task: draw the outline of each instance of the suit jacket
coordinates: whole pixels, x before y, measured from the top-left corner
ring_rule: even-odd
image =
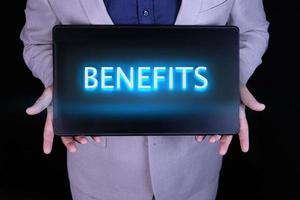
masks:
[[[214,199],[216,191],[219,171],[221,166],[221,158],[218,154],[218,144],[209,144],[206,140],[200,144],[196,142],[192,136],[174,136],[170,137],[105,137],[100,145],[92,143],[85,145],[79,145],[79,151],[75,154],[68,154],[68,167],[72,190],[77,189],[86,195],[85,199],[91,199],[99,197],[106,200],[115,199],[142,200],[151,199],[153,192],[159,200],[183,200]],[[57,24],[113,24],[102,0],[28,0],[26,10],[26,23],[21,34],[21,38],[24,43],[24,59],[34,76],[40,79],[46,87],[52,84],[52,27]],[[259,64],[268,44],[268,23],[265,17],[262,0],[183,0],[176,20],[175,25],[237,25],[240,29],[240,81],[245,84]]]

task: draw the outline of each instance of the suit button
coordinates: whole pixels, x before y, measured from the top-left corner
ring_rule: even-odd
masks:
[[[149,14],[149,11],[148,10],[144,10],[143,13],[143,14],[146,18]]]

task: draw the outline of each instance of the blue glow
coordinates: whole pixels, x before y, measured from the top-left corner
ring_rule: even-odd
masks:
[[[97,88],[98,86],[98,81],[96,77],[97,75],[97,69],[93,67],[85,67],[84,73],[85,79],[85,88],[89,90],[92,90]]]
[[[195,63],[187,62],[188,65],[183,65],[175,64],[172,62],[168,65],[164,62],[159,62],[159,65],[146,62],[142,65],[140,63],[127,63],[126,65],[122,65],[116,62],[115,67],[109,62],[105,62],[101,65],[93,64],[86,65],[80,73],[84,73],[84,80],[82,79],[86,91],[100,91],[137,92],[166,91],[171,91],[176,92],[190,90],[197,92],[204,92],[209,86],[213,86],[213,82],[210,73],[209,68],[204,65],[196,65]]]
[[[147,81],[149,82],[150,77],[149,75],[145,75],[145,73],[150,72],[150,69],[152,68],[148,67],[139,67],[138,70],[138,89],[144,90],[151,89],[151,86],[149,85],[145,85],[144,82]]]
[[[174,68],[178,71],[181,71],[182,73],[182,89],[185,90],[186,90],[187,86],[187,74],[188,72],[193,70],[193,67],[178,67]]]
[[[112,81],[113,78],[112,75],[106,75],[106,73],[111,72],[113,72],[114,68],[112,67],[102,67],[101,70],[102,68],[101,73],[101,89],[106,90],[112,90],[114,89],[114,85],[107,85],[107,82]]]
[[[117,79],[117,89],[121,89],[121,81],[122,79],[125,84],[127,88],[132,90],[134,87],[134,71],[133,67],[130,67],[130,76],[129,80],[128,78],[124,72],[121,67],[117,67],[117,75],[116,73]]]
[[[172,90],[173,90],[174,86],[173,79],[173,67],[170,67],[169,70],[169,89]]]
[[[158,104],[146,103],[116,103],[94,104],[90,104],[82,105],[78,107],[75,103],[65,104],[64,107],[71,115],[74,114],[74,106],[76,111],[80,114],[86,116],[87,114],[90,115],[102,116],[104,115],[108,117],[111,116],[116,117],[114,116],[123,117],[136,117],[136,115],[140,115],[144,117],[148,116],[163,117],[167,115],[173,115],[174,113],[179,114],[189,114],[196,110],[203,112],[203,113],[211,111],[213,109],[223,113],[228,111],[228,109],[236,109],[233,107],[226,107],[225,109],[223,104],[219,104],[216,102],[209,102],[209,106],[201,104],[198,105],[186,103],[182,103],[182,104],[174,102],[175,103],[170,103],[166,104],[162,103]]]
[[[208,86],[208,82],[207,78],[202,75],[201,76],[201,72],[205,72],[207,71],[207,67],[202,66],[198,67],[195,70],[195,76],[197,80],[198,78],[199,82],[202,82],[202,85],[199,85],[195,84],[194,87],[197,91],[198,90],[202,91],[205,90]]]
[[[158,84],[160,81],[164,81],[165,80],[165,76],[159,75],[159,72],[164,72],[166,71],[166,67],[154,67],[153,72],[154,70],[153,75],[154,89],[157,90],[158,88]]]

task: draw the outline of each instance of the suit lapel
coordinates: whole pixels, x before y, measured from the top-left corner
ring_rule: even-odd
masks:
[[[110,24],[112,25],[113,23],[106,9],[104,2],[101,0],[80,0],[82,6],[91,24]]]
[[[202,6],[203,0],[182,0],[181,6],[178,13],[175,23],[175,25],[193,25],[200,10]]]

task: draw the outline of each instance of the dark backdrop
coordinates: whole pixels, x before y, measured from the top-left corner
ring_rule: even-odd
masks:
[[[299,183],[300,177],[300,139],[298,127],[299,119],[299,80],[297,70],[299,66],[299,39],[300,33],[298,29],[300,16],[297,1],[286,2],[282,1],[264,1],[268,18],[271,24],[270,29],[271,35],[269,49],[264,58],[264,62],[247,84],[256,97],[267,105],[267,109],[262,113],[256,113],[248,111],[251,135],[251,148],[248,154],[240,153],[237,137],[233,142],[227,156],[224,157],[224,163],[221,175],[218,199],[278,199],[293,200],[300,199]],[[70,199],[65,159],[65,151],[58,137],[56,138],[53,153],[49,156],[42,154],[42,131],[46,113],[33,117],[25,116],[25,108],[35,101],[44,88],[39,81],[33,78],[22,59],[22,46],[19,40],[19,33],[24,23],[24,14],[25,0],[17,1],[5,1],[8,5],[2,4],[1,34],[5,33],[1,38],[1,110],[0,165],[0,199]]]

